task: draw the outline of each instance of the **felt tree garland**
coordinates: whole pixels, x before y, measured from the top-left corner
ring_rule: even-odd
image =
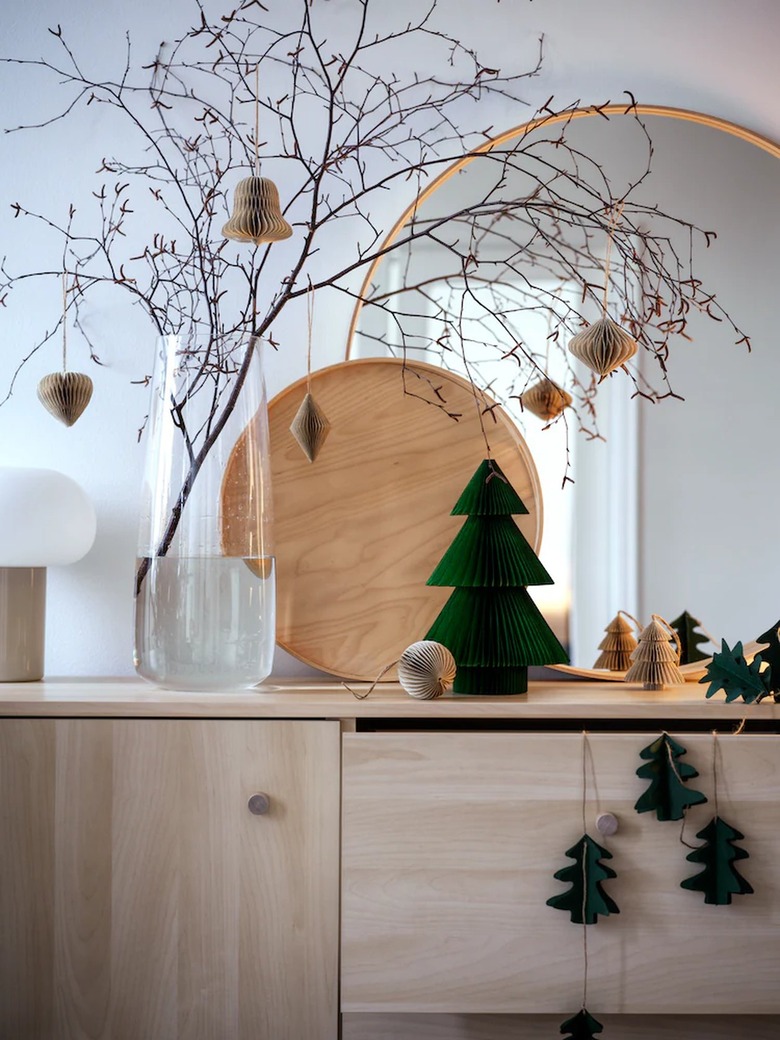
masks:
[[[757,654],[749,665],[744,655],[742,643],[738,641],[732,649],[723,638],[720,652],[714,654],[700,683],[710,683],[705,697],[709,698],[722,689],[727,703],[737,700],[741,697],[746,703],[758,702],[770,695],[772,668],[762,670],[763,654]]]
[[[571,887],[565,892],[547,899],[547,905],[569,912],[573,923],[586,924],[595,924],[599,915],[619,914],[619,908],[602,887],[602,881],[618,876],[612,868],[601,863],[600,859],[612,859],[611,854],[586,833],[574,846],[566,851],[565,855],[574,860],[574,864],[560,869],[553,876],[558,880],[568,883]]]
[[[709,655],[698,649],[699,644],[710,642],[710,638],[704,633],[697,630],[702,623],[686,611],[683,612],[669,623],[676,632],[680,641],[680,665],[708,659]]]
[[[555,873],[554,877],[571,885],[570,890],[547,899],[547,905],[569,912],[571,921],[582,925],[583,951],[583,985],[581,1007],[580,1011],[561,1025],[560,1032],[568,1034],[569,1040],[586,1040],[603,1030],[602,1025],[587,1011],[588,981],[588,925],[597,923],[598,914],[603,916],[619,912],[617,905],[601,888],[602,881],[616,877],[616,872],[599,861],[611,858],[611,854],[588,835],[586,826],[587,784],[586,757],[588,744],[587,733],[582,731],[582,796],[581,809],[583,836],[578,843],[566,852],[566,856],[574,860],[574,864],[563,868]]]
[[[735,861],[749,858],[749,853],[734,843],[744,839],[744,835],[716,815],[707,826],[696,834],[705,844],[691,852],[686,858],[690,862],[703,864],[703,871],[681,882],[681,888],[704,893],[704,903],[719,905],[731,904],[733,894],[753,894],[753,888],[739,873],[734,865]]]
[[[567,1035],[566,1040],[588,1040],[603,1031],[603,1025],[583,1007],[577,1014],[560,1025],[560,1032]]]
[[[687,753],[685,748],[664,733],[641,751],[639,756],[647,762],[636,770],[637,777],[652,781],[649,786],[636,802],[634,808],[639,813],[655,811],[658,821],[681,820],[686,809],[695,804],[705,803],[707,799],[703,793],[686,787],[684,782],[699,775],[694,767],[681,761],[681,757]]]
[[[769,691],[773,694],[776,701],[780,699],[780,619],[775,625],[757,637],[757,642],[768,644],[766,648],[761,650],[762,660],[769,665]]]
[[[494,460],[483,460],[450,514],[468,516],[465,523],[426,584],[437,586],[451,586],[455,589],[424,638],[446,646],[454,656],[458,668],[452,692],[470,694],[514,694],[527,692],[527,666],[568,662],[566,653],[525,588],[530,585],[552,584],[552,580],[511,516],[529,512]]]

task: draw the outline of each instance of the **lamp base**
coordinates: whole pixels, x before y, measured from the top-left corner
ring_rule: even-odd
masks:
[[[42,679],[44,668],[44,652],[46,569],[42,567],[0,567],[0,682],[17,682],[36,681]]]

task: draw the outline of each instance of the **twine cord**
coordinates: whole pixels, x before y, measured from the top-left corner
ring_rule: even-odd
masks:
[[[255,161],[255,176],[259,177],[261,168],[259,157],[259,61],[255,69],[255,120],[254,139]]]
[[[663,731],[669,764],[672,771],[680,784],[685,783],[679,772],[672,752],[669,735],[667,731]],[[687,818],[687,814],[689,806],[685,806],[682,811],[682,815],[679,839],[680,843],[690,849],[696,849],[700,846],[692,845],[685,840],[684,834]]]
[[[605,251],[605,261],[604,265],[605,279],[603,299],[603,315],[607,315],[609,285],[609,277],[611,257],[614,235],[624,207],[624,202],[621,202],[616,206],[611,207],[607,230],[607,239]]]
[[[713,797],[715,812],[715,817],[719,819],[718,783],[718,770],[717,761],[720,750],[720,746],[718,740],[718,734],[717,730],[712,730],[713,744],[713,760],[712,764],[713,784]]]
[[[361,700],[366,699],[373,691],[383,677],[388,671],[399,663],[401,659],[399,658],[384,667],[375,680],[371,684],[368,690],[361,693],[351,688],[345,681],[341,683],[356,699]]]
[[[307,298],[307,322],[308,334],[307,357],[307,393],[311,394],[311,370],[312,348],[312,340],[313,318],[314,304],[313,285],[309,275]]]
[[[67,369],[67,276],[67,272],[63,270],[62,277],[62,295],[63,309],[62,332],[62,360],[63,374]]]

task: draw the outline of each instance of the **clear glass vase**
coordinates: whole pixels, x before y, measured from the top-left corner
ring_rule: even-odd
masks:
[[[159,339],[147,432],[146,466],[135,587],[135,666],[141,677],[166,688],[196,691],[242,689],[262,682],[271,672],[275,637],[275,563],[271,546],[271,513],[268,423],[259,341],[247,335],[233,335],[216,339],[172,335]]]

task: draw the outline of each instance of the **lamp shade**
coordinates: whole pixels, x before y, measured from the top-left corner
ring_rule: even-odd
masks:
[[[94,542],[96,530],[96,517],[93,504],[82,488],[72,479],[59,472],[47,469],[0,467],[0,567],[41,567],[74,563],[86,554]]]

